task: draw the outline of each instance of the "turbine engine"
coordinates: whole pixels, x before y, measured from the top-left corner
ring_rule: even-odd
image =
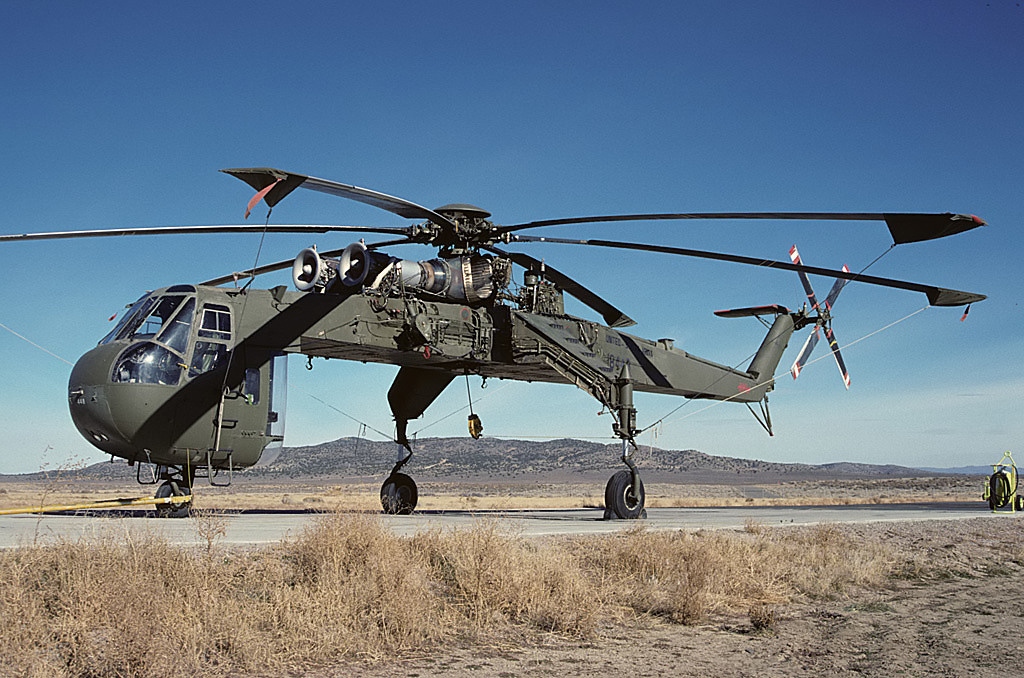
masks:
[[[362,242],[356,242],[345,248],[339,259],[322,258],[313,247],[302,250],[293,263],[293,282],[299,291],[326,290],[331,283],[373,290],[389,295],[399,295],[404,290],[471,304],[482,302],[492,297],[499,288],[507,284],[508,267],[496,266],[492,257],[475,254],[419,261],[399,259],[367,248]]]

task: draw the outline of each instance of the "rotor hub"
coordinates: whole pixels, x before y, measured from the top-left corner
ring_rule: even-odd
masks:
[[[485,210],[470,204],[458,203],[453,203],[437,208],[434,211],[457,222],[461,220],[474,221],[483,220],[488,218],[492,215]]]
[[[442,247],[440,251],[442,256],[453,256],[467,253],[475,250],[477,246],[490,242],[490,234],[494,226],[487,218],[492,215],[485,210],[470,204],[454,203],[437,208],[435,212],[443,216],[455,224],[456,228],[453,233],[450,228],[441,227],[432,234],[432,244]]]

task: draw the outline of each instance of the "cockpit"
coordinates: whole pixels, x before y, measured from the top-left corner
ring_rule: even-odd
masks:
[[[141,383],[177,386],[186,370],[188,379],[213,370],[226,361],[231,341],[231,311],[228,306],[215,303],[204,303],[199,311],[200,315],[195,340],[191,348],[189,344],[196,315],[196,289],[190,285],[179,285],[154,293],[147,293],[132,305],[113,329],[100,341],[100,345],[123,341],[131,341],[131,346],[115,361],[110,380],[115,383]]]
[[[273,347],[239,344],[242,334],[240,315],[231,291],[192,285],[178,285],[146,293],[129,307],[111,331],[76,363],[69,380],[69,402],[72,418],[82,435],[99,449],[130,460],[189,469],[204,465],[214,469],[231,469],[256,464],[270,444],[279,446],[283,438],[287,358],[281,350]]]

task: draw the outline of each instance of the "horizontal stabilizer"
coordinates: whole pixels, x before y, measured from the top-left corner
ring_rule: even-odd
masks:
[[[771,305],[734,309],[714,311],[715,316],[727,318],[733,318],[768,315],[780,315],[789,313],[789,309],[781,305]]]

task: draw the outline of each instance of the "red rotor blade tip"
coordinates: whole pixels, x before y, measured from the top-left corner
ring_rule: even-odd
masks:
[[[277,179],[277,180],[257,192],[248,202],[244,217],[246,219],[250,216],[252,209],[283,179]]]

